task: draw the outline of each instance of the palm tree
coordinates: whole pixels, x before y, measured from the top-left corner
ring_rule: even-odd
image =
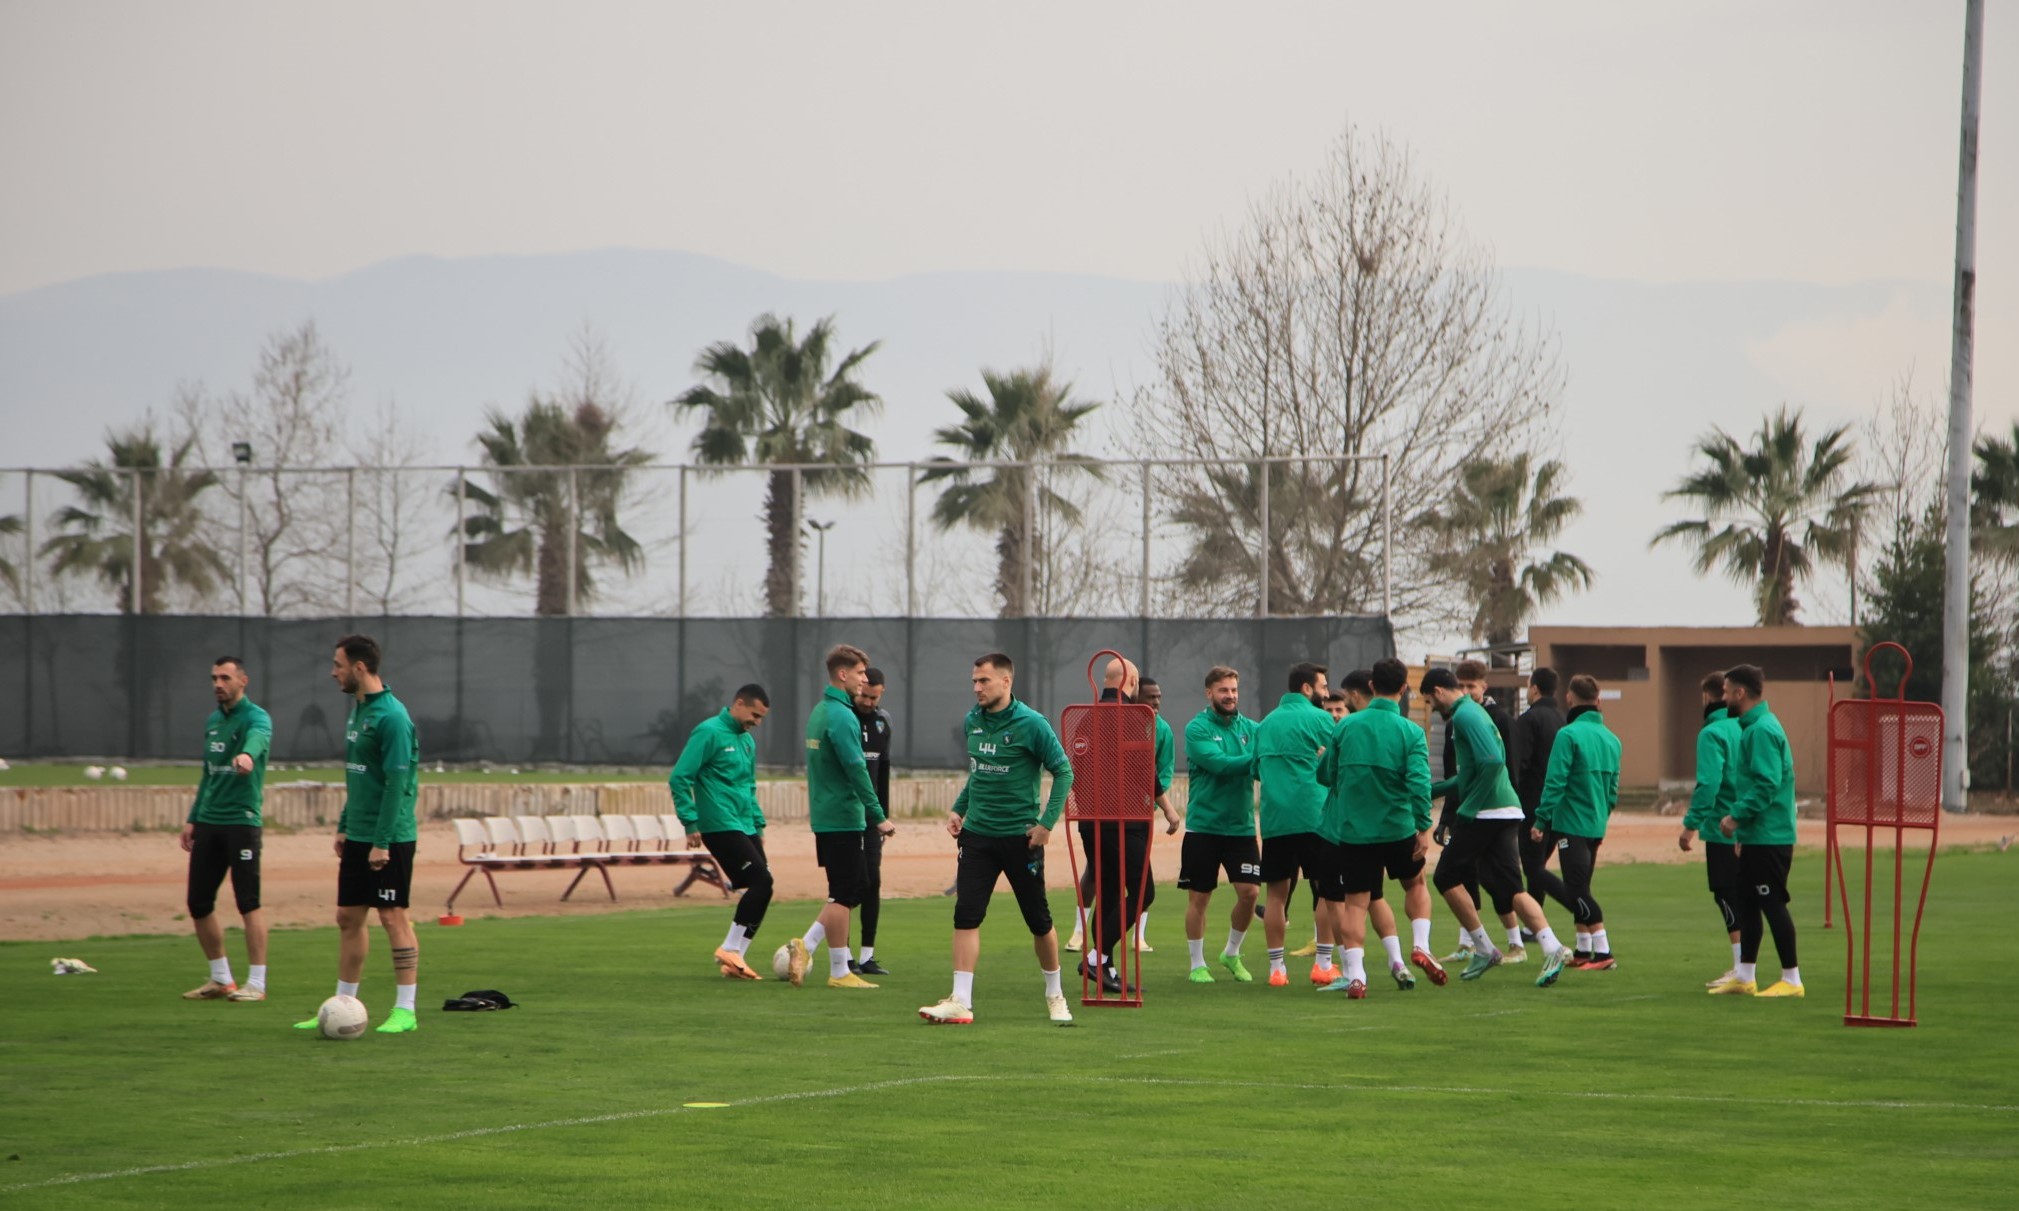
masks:
[[[1975,544],[1989,557],[2007,562],[2019,560],[2019,422],[2014,422],[2010,437],[1983,436],[1975,443],[1974,452],[1978,464],[1971,477]]]
[[[998,467],[982,473],[944,458],[920,477],[920,482],[945,481],[932,510],[932,522],[941,532],[958,525],[996,535],[997,572],[996,590],[1001,603],[1000,617],[1029,617],[1036,602],[1025,597],[1026,586],[1042,600],[1040,569],[1046,567],[1041,513],[1071,527],[1082,519],[1078,507],[1054,490],[1037,466]],[[1065,450],[1081,421],[1101,405],[1071,399],[1072,384],[1055,382],[1049,363],[1005,374],[983,369],[986,401],[965,387],[951,390],[947,396],[964,415],[964,422],[935,430],[936,443],[956,450],[963,460],[1054,464],[1101,479],[1102,470],[1090,457]]]
[[[495,580],[534,574],[537,616],[560,616],[570,613],[569,552],[573,551],[573,605],[592,600],[597,590],[593,568],[608,564],[629,575],[644,564],[643,547],[624,529],[619,513],[631,471],[652,457],[636,447],[614,448],[619,422],[615,414],[592,399],[579,400],[572,409],[536,394],[516,420],[495,408],[486,411],[487,428],[476,436],[485,464],[493,469],[491,488],[465,483],[465,496],[478,510],[464,519],[464,554],[470,568]]]
[[[1536,555],[1536,549],[1552,542],[1583,510],[1579,499],[1559,493],[1567,473],[1560,461],[1548,460],[1531,467],[1531,455],[1523,453],[1506,460],[1475,458],[1460,465],[1456,490],[1442,504],[1417,516],[1412,522],[1434,541],[1440,562],[1460,570],[1462,588],[1476,605],[1471,624],[1471,639],[1494,645],[1508,644],[1538,609],[1573,591],[1589,588],[1596,575],[1580,557],[1559,550]]]
[[[861,363],[881,346],[877,341],[846,354],[830,372],[833,317],[821,319],[798,340],[793,321],[764,313],[751,324],[749,350],[727,341],[711,344],[698,355],[693,371],[708,382],[692,387],[671,401],[671,406],[703,410],[703,426],[691,444],[699,462],[715,468],[757,464],[824,464],[796,474],[786,466],[769,473],[764,508],[769,560],[765,585],[768,614],[777,618],[800,614],[803,498],[862,495],[871,482],[863,465],[874,457],[874,440],[846,426],[854,416],[873,415],[883,401],[852,377]]]
[[[230,567],[202,536],[205,522],[199,496],[219,484],[215,472],[188,467],[195,441],[188,436],[175,445],[164,466],[161,444],[149,422],[135,429],[107,434],[109,462],[96,460],[80,469],[56,473],[58,478],[74,487],[82,502],[59,509],[52,518],[59,532],[43,544],[39,554],[50,558],[52,573],[94,576],[116,592],[121,613],[163,613],[169,587],[185,588],[202,600],[231,578]],[[140,583],[137,595],[133,582],[137,511]]]
[[[1874,483],[1849,482],[1853,455],[1847,426],[1838,426],[1809,441],[1799,412],[1783,408],[1761,422],[1748,449],[1721,428],[1700,439],[1693,450],[1705,463],[1663,496],[1693,501],[1706,512],[1703,518],[1675,522],[1657,532],[1650,546],[1681,539],[1695,544],[1694,568],[1700,576],[1720,567],[1735,583],[1752,583],[1759,625],[1794,625],[1800,608],[1795,589],[1812,576],[1818,562],[1846,565],[1854,554],[1860,521],[1879,489]]]
[[[4,581],[12,591],[18,594],[20,590],[19,572],[14,563],[4,556],[0,556],[0,581]],[[23,529],[22,518],[18,515],[0,516],[0,536],[14,536],[20,534]]]

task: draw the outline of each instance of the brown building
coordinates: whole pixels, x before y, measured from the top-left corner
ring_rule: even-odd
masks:
[[[1694,779],[1695,743],[1701,720],[1699,682],[1704,674],[1748,662],[1764,669],[1768,700],[1790,738],[1800,793],[1820,796],[1826,779],[1828,714],[1833,674],[1837,697],[1849,696],[1859,650],[1858,629],[1846,626],[1738,627],[1597,627],[1535,626],[1529,634],[1535,664],[1555,669],[1565,682],[1575,674],[1589,674],[1599,680],[1606,700],[1600,704],[1608,725],[1623,741],[1621,784],[1640,787]]]

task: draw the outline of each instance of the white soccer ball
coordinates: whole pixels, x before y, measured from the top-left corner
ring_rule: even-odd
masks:
[[[124,781],[128,775],[128,771],[123,767],[115,766],[110,768],[107,772],[112,779],[116,781]]]
[[[8,761],[4,758],[0,758],[0,771],[5,771],[10,769],[11,767]]]
[[[791,955],[789,945],[781,945],[774,954],[773,966],[774,974],[778,979],[788,979],[790,975]]]
[[[359,998],[343,995],[335,995],[326,1000],[317,1011],[318,1030],[324,1038],[339,1041],[357,1039],[364,1033],[368,1024],[368,1012]]]
[[[104,775],[105,771],[103,767],[93,765],[84,767],[83,772],[84,777],[89,780],[99,780]]]

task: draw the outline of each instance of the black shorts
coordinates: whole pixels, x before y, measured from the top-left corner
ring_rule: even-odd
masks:
[[[1523,889],[1517,833],[1526,826],[1521,819],[1471,819],[1460,817],[1453,824],[1449,842],[1440,856],[1434,879],[1439,892],[1462,885],[1474,878],[1487,893],[1498,901],[1504,898],[1508,902]]]
[[[1756,898],[1761,904],[1772,903],[1785,904],[1791,901],[1787,885],[1791,869],[1793,846],[1747,844],[1738,847],[1739,892],[1743,898]]]
[[[1006,877],[1032,936],[1043,936],[1052,930],[1053,924],[1045,888],[1044,849],[1032,847],[1026,835],[999,837],[962,833],[958,840],[954,929],[978,929],[983,922],[999,877]]]
[[[192,920],[208,917],[214,911],[217,893],[228,870],[231,876],[236,909],[243,914],[260,908],[260,858],[262,828],[252,825],[219,825],[196,823],[193,828],[187,883],[187,907]]]
[[[1187,832],[1182,839],[1180,869],[1176,885],[1179,889],[1196,892],[1210,892],[1218,886],[1220,871],[1224,868],[1229,883],[1254,885],[1261,881],[1262,868],[1259,848],[1253,835],[1235,836]]]
[[[862,832],[815,833],[817,862],[826,873],[829,902],[853,909],[862,903],[867,878],[866,855]]]
[[[1734,845],[1714,842],[1704,842],[1704,846],[1707,886],[1715,895],[1726,896],[1734,892],[1739,885],[1738,857]]]
[[[768,863],[761,837],[733,830],[701,834],[704,845],[732,890],[745,890],[757,881],[769,878]]]
[[[337,903],[339,907],[364,906],[383,908],[408,908],[414,854],[417,842],[394,842],[388,848],[389,860],[383,868],[374,871],[369,863],[372,842],[346,839],[340,860]]]
[[[1329,844],[1317,833],[1297,833],[1263,838],[1261,863],[1263,881],[1271,884],[1293,880],[1302,872],[1302,877],[1315,882],[1321,879],[1329,864],[1326,848]]]
[[[1377,899],[1382,896],[1384,876],[1402,882],[1419,876],[1425,864],[1424,858],[1415,853],[1416,840],[1414,836],[1391,842],[1370,844],[1344,844],[1339,847],[1340,881],[1346,894],[1367,894]]]

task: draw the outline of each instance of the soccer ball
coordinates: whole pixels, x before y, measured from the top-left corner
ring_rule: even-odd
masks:
[[[105,771],[102,767],[95,765],[85,766],[82,772],[86,779],[95,781],[100,779],[103,775]]]
[[[361,1037],[368,1024],[368,1013],[362,1002],[354,996],[336,995],[326,1000],[317,1011],[318,1030],[324,1038],[339,1041],[346,1041]]]
[[[788,979],[790,975],[791,957],[789,945],[781,945],[774,954],[773,966],[774,974],[778,979]]]
[[[128,777],[128,772],[124,767],[114,766],[107,771],[108,775],[115,781],[123,781]]]

